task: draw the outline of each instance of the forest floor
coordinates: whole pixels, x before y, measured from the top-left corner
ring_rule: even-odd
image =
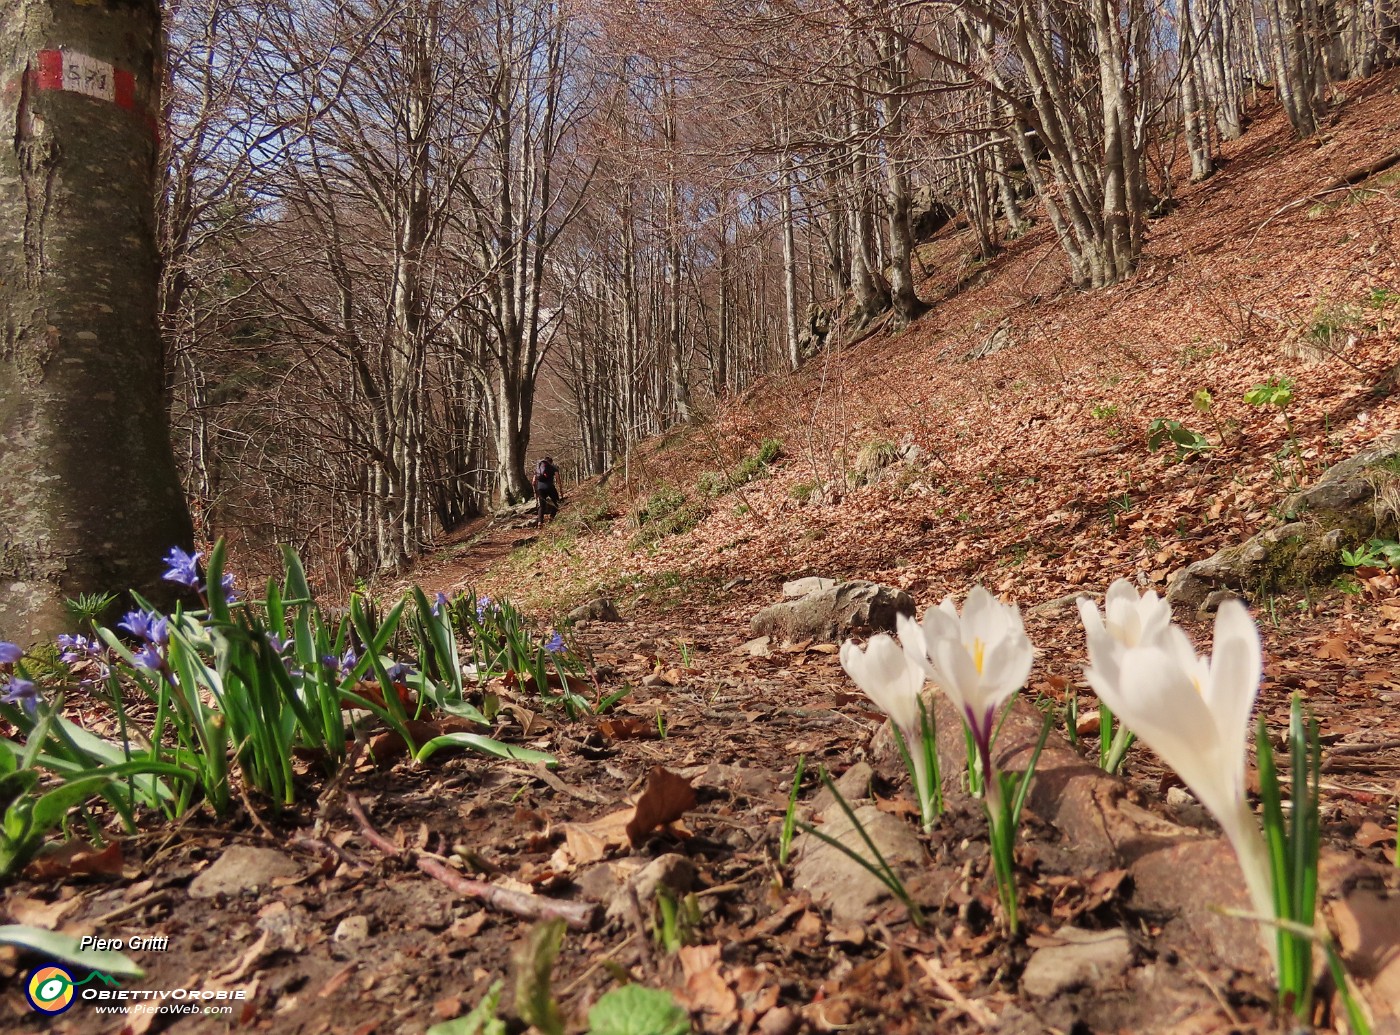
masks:
[[[312,788],[304,810],[228,829],[199,818],[123,841],[85,876],[38,876],[10,886],[2,904],[8,919],[105,936],[167,935],[167,949],[132,953],[149,971],[139,988],[243,989],[233,1021],[269,1032],[417,1032],[467,1011],[506,978],[505,1012],[531,924],[506,908],[456,893],[414,864],[438,856],[503,888],[599,907],[564,938],[552,985],[572,1029],[619,976],[673,991],[703,1032],[1208,1032],[1281,1030],[1251,926],[1210,908],[1242,902],[1232,855],[1146,749],[1133,749],[1123,779],[1098,777],[1058,731],[1028,812],[1019,862],[1025,926],[1016,940],[1002,933],[980,812],[956,787],[933,834],[919,836],[878,715],[842,672],[831,642],[750,645],[749,619],[795,577],[868,578],[907,590],[923,607],[980,583],[1021,605],[1037,656],[1026,696],[1056,708],[1085,691],[1083,634],[1067,597],[1126,576],[1161,591],[1180,568],[1267,527],[1289,491],[1400,430],[1400,177],[1385,173],[1347,184],[1347,174],[1395,150],[1400,118],[1395,74],[1349,86],[1336,124],[1311,142],[1295,143],[1278,115],[1261,116],[1210,181],[1178,190],[1176,211],[1153,224],[1139,275],[1116,288],[1085,295],[1069,288],[1055,243],[1043,226],[982,264],[954,227],[920,249],[932,313],[910,328],[838,343],[795,376],[769,379],[701,422],[641,447],[605,483],[568,488],[561,518],[541,532],[501,519],[466,528],[411,575],[427,590],[506,594],[549,622],[602,590],[618,605],[622,622],[581,621],[569,634],[572,649],[590,658],[599,693],[631,689],[606,716],[572,719],[507,692],[497,735],[557,755],[557,771],[465,756],[420,766],[369,755],[337,786]],[[1307,590],[1253,594],[1267,661],[1259,712],[1282,730],[1291,693],[1303,690],[1323,734],[1324,917],[1382,1031],[1400,1031],[1400,871],[1396,864],[1396,808],[1400,790],[1400,584],[1377,571]],[[776,861],[797,757],[809,763],[799,802],[808,818],[822,810],[813,770],[822,765],[895,824],[886,843],[926,919],[922,925],[840,862]],[[225,1031],[229,1019],[145,1015],[106,1019],[83,1007],[46,1022],[6,997],[0,1028],[17,1031]],[[1196,429],[1213,448],[1184,462],[1146,445],[1147,422],[1161,416]],[[1245,404],[1245,390],[1283,376],[1293,381],[1287,412]],[[681,818],[622,833],[645,789]],[[668,946],[658,939],[658,877],[682,897]],[[1126,818],[1150,847],[1095,842],[1097,826]],[[782,453],[741,485],[725,481],[771,437]],[[672,519],[661,534],[636,518],[661,498]],[[1009,347],[973,361],[964,357],[1001,327]],[[1324,1030],[1339,1023],[1325,995],[1315,1018]],[[1178,614],[1203,646],[1210,623]]]

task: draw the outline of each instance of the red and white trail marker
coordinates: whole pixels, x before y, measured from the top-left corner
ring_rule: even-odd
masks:
[[[136,109],[134,75],[128,71],[115,67],[110,63],[73,50],[43,50],[37,56],[36,86],[41,90],[59,90],[78,93],[115,104],[129,110]]]

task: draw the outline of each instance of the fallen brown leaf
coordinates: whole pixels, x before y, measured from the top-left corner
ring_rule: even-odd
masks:
[[[657,725],[651,720],[629,716],[618,716],[618,717],[599,719],[598,728],[605,738],[611,741],[652,738],[658,735]]]
[[[77,875],[92,875],[121,876],[124,860],[121,846],[114,842],[99,850],[79,840],[74,840],[35,858],[26,869],[26,875],[36,880],[48,880]]]
[[[635,846],[649,833],[678,819],[696,804],[696,794],[689,781],[660,766],[655,766],[649,773],[646,787],[636,805],[634,815],[625,828],[628,839]]]

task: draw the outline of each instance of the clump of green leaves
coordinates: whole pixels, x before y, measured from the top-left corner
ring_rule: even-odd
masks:
[[[1286,377],[1271,378],[1268,382],[1255,385],[1245,392],[1243,398],[1247,404],[1260,408],[1273,406],[1283,414],[1287,435],[1287,452],[1296,458],[1300,468],[1305,470],[1294,425],[1287,408],[1294,399],[1293,381]],[[1297,482],[1296,475],[1293,480],[1296,488]]]
[[[1091,407],[1090,414],[1094,419],[1102,421],[1110,421],[1117,417],[1119,412],[1119,408],[1115,403],[1107,402],[1097,403]]]
[[[1292,1008],[1296,1016],[1305,1019],[1311,1017],[1313,992],[1313,945],[1310,933],[1314,927],[1320,842],[1319,799],[1321,765],[1317,720],[1305,715],[1300,694],[1293,696],[1287,745],[1290,757],[1289,808],[1285,808],[1265,719],[1259,718],[1256,744],[1264,826],[1271,866],[1275,916],[1309,933],[1301,934],[1285,926],[1277,927],[1278,991],[1281,1004]]]
[[[636,514],[636,525],[641,526],[664,519],[678,510],[686,503],[684,494],[677,488],[667,485],[662,485],[655,490],[643,506]]]
[[[1273,406],[1283,410],[1290,404],[1294,396],[1292,379],[1285,377],[1278,377],[1252,387],[1244,393],[1244,400],[1247,404],[1258,407]]]
[[[763,440],[757,452],[743,459],[733,472],[732,479],[736,485],[743,485],[765,473],[783,454],[783,444],[780,439],[770,438]]]
[[[724,494],[729,488],[729,481],[722,473],[713,471],[705,471],[697,478],[696,488],[698,493],[709,498],[714,498]]]
[[[1326,350],[1334,350],[1341,344],[1345,344],[1347,337],[1362,326],[1363,321],[1356,307],[1345,304],[1331,304],[1319,303],[1314,310],[1305,333],[1306,339],[1314,345]]]
[[[514,957],[515,985],[514,1006],[519,1019],[543,1035],[563,1035],[566,1021],[552,987],[552,971],[562,945],[565,923],[558,918],[539,923]],[[668,992],[630,983],[607,991],[590,1009],[587,1019],[589,1035],[688,1035],[692,1030],[689,1017]],[[426,1035],[504,1035],[510,1029],[499,1015],[503,981],[497,981],[473,1010],[462,1017],[432,1026]]]
[[[18,872],[36,856],[49,835],[70,823],[70,811],[98,797],[107,800],[129,831],[134,829],[134,812],[137,807],[157,807],[176,798],[175,785],[194,779],[186,769],[160,761],[158,755],[149,749],[135,751],[101,739],[61,718],[62,697],[40,706],[35,718],[22,708],[0,703],[0,716],[21,731],[22,739],[0,738],[0,879]]]
[[[469,591],[455,601],[451,615],[466,642],[466,649],[472,660],[472,672],[484,695],[487,682],[497,678],[533,688],[545,706],[561,706],[572,719],[598,711],[576,688],[586,683],[586,667],[579,651],[557,630],[546,635],[535,627],[509,599],[478,596]],[[443,633],[443,643],[434,656],[455,657],[455,643],[449,643]],[[484,710],[494,717],[495,702],[483,697]],[[420,603],[419,622],[427,607],[425,600]],[[465,717],[484,722],[468,712]],[[464,714],[448,707],[455,714]]]
[[[1173,419],[1158,417],[1150,421],[1147,430],[1147,443],[1150,451],[1155,452],[1170,445],[1174,450],[1176,460],[1181,463],[1194,456],[1208,452],[1214,447],[1205,436]]]
[[[1342,565],[1353,568],[1361,567],[1400,568],[1400,542],[1388,539],[1373,538],[1366,544],[1353,551],[1344,548],[1341,552]]]

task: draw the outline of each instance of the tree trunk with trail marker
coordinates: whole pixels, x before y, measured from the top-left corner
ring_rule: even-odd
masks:
[[[136,589],[161,598],[162,557],[173,545],[190,546],[193,530],[173,458],[163,397],[163,361],[157,321],[157,259],[154,206],[160,17],[156,0],[105,0],[84,4],[36,0],[6,0],[0,19],[0,227],[0,428],[0,638],[29,643],[70,626],[63,601],[80,593]]]

